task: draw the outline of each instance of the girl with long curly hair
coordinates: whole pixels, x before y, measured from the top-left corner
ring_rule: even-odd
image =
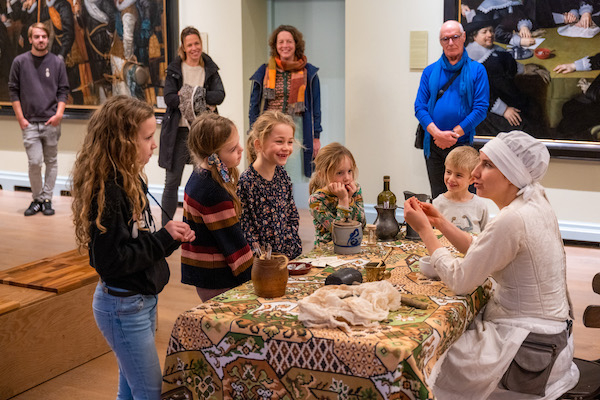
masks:
[[[165,259],[183,242],[194,240],[195,234],[185,222],[170,221],[161,230],[156,230],[146,195],[148,190],[143,169],[157,147],[154,138],[156,123],[152,107],[137,99],[125,96],[113,96],[90,119],[83,145],[77,156],[73,170],[71,192],[73,198],[72,209],[77,243],[81,251],[88,249],[91,264],[101,277],[93,297],[93,310],[97,325],[117,357],[119,368],[119,383],[117,399],[160,398],[162,376],[154,339],[156,322],[157,296],[168,281],[170,272]]]

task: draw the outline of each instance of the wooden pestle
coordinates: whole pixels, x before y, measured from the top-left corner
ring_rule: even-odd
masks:
[[[394,248],[395,247],[391,247],[382,260],[380,260],[376,267],[377,268],[381,267],[382,263],[384,263],[391,254],[393,252]]]
[[[429,305],[425,302],[417,300],[410,298],[406,298],[405,296],[401,296],[401,303],[407,306],[416,308],[421,309],[427,309]]]

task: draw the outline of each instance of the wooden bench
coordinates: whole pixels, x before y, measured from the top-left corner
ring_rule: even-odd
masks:
[[[0,399],[7,399],[103,354],[111,350],[97,328],[93,315],[91,303],[98,277],[94,269],[90,267],[87,255],[82,256],[75,250],[26,264],[0,272],[0,378]]]

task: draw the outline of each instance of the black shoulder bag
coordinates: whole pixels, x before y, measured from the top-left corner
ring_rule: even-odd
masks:
[[[423,145],[425,133],[424,129],[420,123],[419,123],[416,130],[416,134],[414,146],[418,149],[423,149]],[[460,75],[461,70],[455,71],[455,73],[437,93],[436,102],[442,97],[445,92],[456,78]]]

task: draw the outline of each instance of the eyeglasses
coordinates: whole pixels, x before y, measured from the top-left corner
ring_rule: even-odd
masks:
[[[457,34],[452,36],[446,37],[447,36],[443,37],[440,38],[440,42],[443,44],[448,44],[450,40],[455,41],[459,39],[462,35],[463,34]]]

